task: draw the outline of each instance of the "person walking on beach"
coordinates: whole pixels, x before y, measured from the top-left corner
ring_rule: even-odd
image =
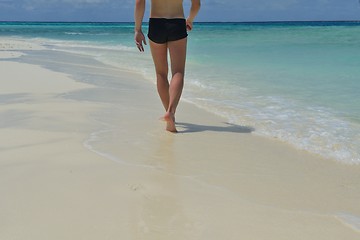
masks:
[[[187,31],[192,30],[194,20],[200,9],[200,0],[191,0],[191,6],[189,16],[185,19],[183,7],[183,0],[151,0],[151,6],[148,36],[157,79],[157,89],[161,100],[166,112],[163,118],[166,122],[166,130],[172,132],[177,132],[175,124],[175,113],[183,90],[187,41]],[[146,40],[142,30],[142,25],[145,9],[145,0],[136,0],[135,9],[135,42],[140,52],[144,51],[144,43],[146,46]],[[172,76],[170,84],[168,80],[168,51],[170,56],[170,65]]]

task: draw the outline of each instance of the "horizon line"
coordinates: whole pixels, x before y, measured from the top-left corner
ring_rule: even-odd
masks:
[[[298,23],[305,22],[303,23],[310,22],[360,22],[360,18],[359,20],[281,20],[261,21],[197,21],[194,23],[275,23],[298,22]],[[5,22],[14,23],[64,23],[134,23],[134,21],[48,21],[30,20],[0,20],[0,23],[7,23]],[[146,23],[149,21],[143,21]]]

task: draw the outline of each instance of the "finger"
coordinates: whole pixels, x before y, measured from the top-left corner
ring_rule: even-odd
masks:
[[[186,24],[188,25],[186,26],[188,31],[191,31],[192,30],[192,26],[190,24]]]
[[[137,42],[136,41],[136,45],[139,50],[139,51],[143,51],[143,47],[141,43]]]

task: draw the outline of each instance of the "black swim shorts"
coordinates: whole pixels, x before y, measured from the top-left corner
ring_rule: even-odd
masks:
[[[186,20],[181,18],[170,19],[162,18],[151,18],[149,19],[149,23],[148,38],[153,42],[161,44],[165,43],[169,41],[174,41],[182,39],[187,37],[188,36],[186,26]]]

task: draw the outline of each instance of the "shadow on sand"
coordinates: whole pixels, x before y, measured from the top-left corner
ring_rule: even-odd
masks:
[[[176,125],[181,128],[184,128],[179,130],[178,133],[188,133],[203,132],[207,131],[220,132],[243,133],[250,133],[256,130],[255,129],[255,128],[247,126],[242,126],[234,124],[224,122],[224,126],[212,126],[202,125],[187,123],[177,122]]]

